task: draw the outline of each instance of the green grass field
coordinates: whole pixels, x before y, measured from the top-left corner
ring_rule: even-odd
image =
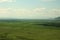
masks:
[[[60,40],[60,28],[58,27],[47,26],[39,25],[34,25],[34,22],[0,22],[0,40]]]

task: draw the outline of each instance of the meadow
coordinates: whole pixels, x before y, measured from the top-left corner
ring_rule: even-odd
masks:
[[[9,21],[11,20],[6,21],[8,20],[4,21],[5,20],[1,21],[0,22],[0,40],[60,40],[60,27],[52,26],[46,25],[48,26],[40,25],[47,22],[48,21],[46,21],[42,20],[44,21],[40,20],[21,20],[15,21],[17,20],[13,21],[15,20]],[[50,22],[50,21],[49,20],[49,22]]]

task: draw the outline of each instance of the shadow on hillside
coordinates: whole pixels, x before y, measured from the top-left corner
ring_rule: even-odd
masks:
[[[35,25],[39,25],[48,26],[59,27],[60,27],[60,23],[45,23],[41,24],[33,24]]]

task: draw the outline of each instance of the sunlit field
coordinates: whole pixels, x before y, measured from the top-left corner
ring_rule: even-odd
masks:
[[[60,27],[50,26],[39,25],[37,24],[46,23],[42,21],[38,21],[34,20],[36,21],[1,21],[0,24],[0,40],[60,40]]]

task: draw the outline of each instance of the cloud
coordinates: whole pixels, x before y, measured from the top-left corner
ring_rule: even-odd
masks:
[[[57,0],[40,0],[46,2],[52,2]]]
[[[48,12],[50,16],[56,16],[54,17],[60,16],[60,9],[51,9],[53,10],[49,10]]]
[[[33,11],[36,13],[40,13],[44,11],[46,8],[35,8]]]
[[[16,2],[16,0],[0,0],[0,3],[7,2]]]
[[[3,13],[8,13],[10,9],[11,8],[0,8],[0,14]]]
[[[53,18],[59,16],[60,16],[60,9],[53,9],[41,8],[29,9],[19,9],[7,8],[0,8],[0,18],[11,18],[24,19],[34,19],[47,18]]]
[[[11,8],[0,8],[0,18],[12,18],[13,16],[12,12],[13,14],[13,12]]]
[[[14,12],[16,12],[15,17],[17,14],[17,18],[21,17],[22,18],[38,18],[36,19],[43,18],[53,18],[59,16],[60,16],[60,9],[53,9],[41,8],[36,8],[31,10],[25,9],[21,9]]]

